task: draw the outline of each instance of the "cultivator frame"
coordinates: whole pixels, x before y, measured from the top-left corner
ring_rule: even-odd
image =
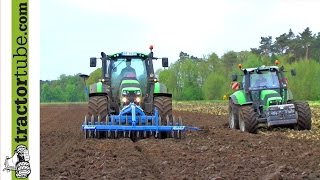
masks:
[[[170,117],[166,116],[166,125],[162,125],[162,121],[161,116],[159,116],[157,108],[154,109],[154,115],[146,115],[140,106],[132,103],[126,106],[120,111],[119,115],[106,115],[106,122],[101,122],[101,117],[99,116],[96,122],[94,116],[89,117],[85,116],[84,122],[81,129],[85,132],[85,138],[94,137],[100,138],[104,136],[107,138],[111,138],[128,137],[132,139],[146,138],[152,136],[159,138],[164,135],[167,137],[178,138],[178,139],[182,137],[182,132],[188,130],[200,130],[196,127],[187,126],[183,126],[181,118],[175,119],[175,117],[172,117],[172,121],[170,121]],[[106,132],[103,134],[100,132]]]

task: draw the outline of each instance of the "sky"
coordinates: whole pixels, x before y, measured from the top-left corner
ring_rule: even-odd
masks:
[[[58,79],[61,74],[72,75],[80,73],[89,74],[95,69],[89,67],[89,57],[100,57],[101,51],[110,54],[126,51],[148,53],[150,44],[154,46],[154,56],[159,57],[169,57],[169,63],[174,63],[179,57],[180,50],[196,57],[206,56],[214,52],[220,57],[228,51],[242,51],[258,47],[261,37],[270,36],[275,37],[288,32],[290,28],[296,35],[307,27],[314,33],[320,32],[320,23],[318,23],[320,1],[314,0],[270,0],[266,1],[252,0],[227,0],[221,1],[199,0],[156,0],[119,0],[115,1],[107,0],[53,0],[40,1],[40,80],[51,80]],[[155,65],[156,69],[161,68],[161,61],[156,61]]]

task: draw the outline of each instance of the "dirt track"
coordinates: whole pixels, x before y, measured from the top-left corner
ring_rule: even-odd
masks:
[[[88,108],[84,105],[55,105],[55,106],[41,106],[41,179],[163,179],[320,179],[320,142],[308,140],[299,140],[286,137],[280,131],[270,134],[266,133],[250,134],[228,129],[226,116],[217,116],[206,114],[182,112],[173,112],[177,116],[181,116],[185,124],[200,127],[204,131],[194,132],[188,132],[182,140],[170,139],[145,139],[134,143],[129,139],[120,139],[116,140],[104,139],[85,140],[80,126]]]

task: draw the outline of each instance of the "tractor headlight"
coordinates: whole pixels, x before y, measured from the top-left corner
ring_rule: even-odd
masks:
[[[137,103],[140,103],[141,100],[140,97],[137,97],[136,100]]]
[[[124,90],[122,93],[123,96],[127,95],[127,91]]]
[[[142,93],[138,90],[137,92],[136,90],[136,95],[140,96],[141,94]]]
[[[123,97],[122,100],[125,104],[127,102],[127,98],[125,97]]]

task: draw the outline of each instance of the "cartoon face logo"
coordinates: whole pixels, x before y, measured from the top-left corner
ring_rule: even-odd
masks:
[[[14,154],[11,158],[7,156],[4,163],[5,167],[3,170],[4,171],[10,172],[11,171],[15,171],[15,174],[16,178],[26,178],[30,175],[31,171],[29,160],[30,160],[29,152],[26,146],[24,145],[18,145],[15,150],[14,153]]]

